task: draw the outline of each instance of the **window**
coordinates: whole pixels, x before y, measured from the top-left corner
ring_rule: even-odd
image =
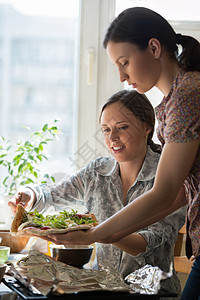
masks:
[[[56,119],[60,119],[58,125],[62,133],[59,138],[59,143],[49,143],[48,150],[52,157],[48,164],[44,165],[48,172],[52,172],[56,165],[56,171],[62,172],[73,167],[71,163],[68,159],[73,153],[76,142],[76,132],[74,119],[77,120],[78,104],[74,90],[78,89],[78,70],[77,66],[79,27],[79,1],[58,1],[54,0],[48,1],[37,1],[33,0],[29,1],[14,1],[8,1],[0,2],[0,14],[1,18],[0,37],[0,135],[10,139],[23,138],[26,132],[22,126],[28,126],[34,131],[42,128],[45,123],[51,123]]]
[[[0,105],[0,135],[10,140],[24,139],[29,134],[22,126],[30,127],[32,131],[36,131],[42,128],[45,123],[52,123],[55,119],[59,119],[58,125],[62,134],[59,136],[59,142],[50,142],[46,149],[51,154],[51,158],[43,164],[44,171],[50,174],[60,172],[65,173],[74,171],[75,167],[72,163],[69,158],[73,156],[77,140],[76,121],[78,118],[78,94],[73,91],[78,91],[78,86],[79,28],[80,20],[78,0],[47,0],[37,0],[22,1],[22,0],[0,1]],[[1,165],[0,170],[1,184],[6,172]]]
[[[155,11],[160,14],[165,18],[168,20],[181,21],[200,21],[199,11],[200,7],[200,4],[198,0],[192,0],[189,2],[186,0],[169,0],[166,2],[168,3],[157,0],[126,0],[120,1],[122,0],[116,0],[116,15],[117,15],[126,8],[138,6],[142,7],[146,7]]]

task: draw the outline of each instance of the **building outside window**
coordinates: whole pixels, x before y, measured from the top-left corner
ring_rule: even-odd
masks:
[[[77,0],[73,0],[71,6],[66,6],[72,1],[68,1],[63,2],[63,13],[71,9],[72,4],[74,14],[64,15],[54,15],[52,11],[50,15],[42,15],[42,11],[32,12],[32,14],[23,11],[10,3],[0,2],[0,117],[0,135],[10,139],[23,139],[28,132],[22,126],[28,126],[34,131],[41,129],[45,123],[52,123],[55,119],[59,119],[58,125],[62,134],[59,137],[59,142],[52,142],[46,147],[52,157],[44,167],[46,171],[51,173],[58,172],[73,171],[74,167],[68,158],[73,156],[76,140],[75,121],[77,117],[77,96],[75,92],[77,90],[78,79],[77,63],[78,49],[77,45],[79,18],[79,9]],[[0,167],[0,177],[3,171]],[[59,2],[53,1],[58,6]]]

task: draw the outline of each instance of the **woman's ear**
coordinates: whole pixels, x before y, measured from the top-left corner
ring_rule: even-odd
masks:
[[[148,43],[150,49],[155,59],[156,57],[156,59],[160,58],[161,54],[161,45],[159,40],[155,38],[151,38]]]
[[[152,128],[150,128],[147,124],[145,130],[145,135],[147,138],[149,134],[152,130]]]

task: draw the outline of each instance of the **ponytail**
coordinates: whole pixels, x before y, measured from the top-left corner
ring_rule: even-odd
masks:
[[[176,44],[180,44],[182,47],[182,52],[177,57],[178,60],[181,67],[187,71],[200,71],[200,43],[194,38],[193,37],[180,34],[176,34]]]

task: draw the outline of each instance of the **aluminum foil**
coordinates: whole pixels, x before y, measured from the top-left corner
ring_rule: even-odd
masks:
[[[129,292],[130,290],[129,286],[125,283],[120,273],[112,272],[105,268],[100,270],[84,269],[79,269],[54,260],[54,259],[36,250],[31,250],[28,255],[28,256],[20,260],[17,264],[17,269],[22,276],[26,276],[29,282],[39,290],[42,294],[47,295],[51,293],[56,294],[70,293],[86,291],[97,291],[101,290],[105,291],[124,292]]]
[[[139,269],[128,275],[125,279],[125,280],[133,291],[134,293],[147,294],[157,294],[160,288],[161,288],[160,281],[169,278],[173,275],[173,268],[172,263],[171,263],[169,272],[167,273],[162,271],[159,267],[155,266],[147,265]]]

